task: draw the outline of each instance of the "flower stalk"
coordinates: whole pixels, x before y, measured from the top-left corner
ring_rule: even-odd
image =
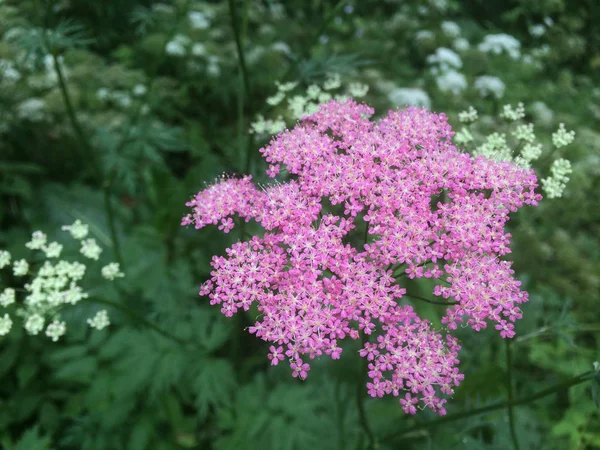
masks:
[[[408,436],[418,431],[436,427],[443,424],[450,423],[455,421],[504,409],[509,406],[514,407],[522,405],[530,404],[540,399],[569,388],[591,380],[595,375],[594,371],[589,371],[582,374],[553,385],[539,392],[523,398],[496,402],[486,406],[474,409],[447,415],[431,421],[420,423],[383,437],[380,442],[389,442],[399,438]]]
[[[514,400],[513,395],[512,370],[512,358],[510,344],[511,346],[511,339],[504,339],[505,347],[506,360],[507,372],[507,378],[506,376],[508,402],[507,407],[508,416],[511,438],[514,450],[520,450],[516,432],[514,417],[514,409],[512,404]]]
[[[102,170],[96,161],[93,149],[88,140],[77,118],[71,97],[66,83],[64,74],[60,65],[55,51],[50,48],[54,68],[57,74],[60,91],[71,125],[81,145],[81,149],[85,151],[85,157],[90,158],[93,166],[99,177],[104,178]],[[105,210],[116,260],[121,267],[125,267],[123,260],[120,243],[117,231],[114,211],[111,199],[110,180],[105,180],[102,184]]]

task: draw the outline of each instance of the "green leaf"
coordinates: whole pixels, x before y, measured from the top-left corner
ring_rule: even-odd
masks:
[[[97,359],[91,356],[86,356],[79,359],[72,361],[56,370],[53,375],[56,380],[61,382],[68,381],[80,383],[88,383],[93,379],[97,369]]]
[[[229,361],[222,359],[213,358],[201,361],[200,371],[194,382],[194,386],[196,395],[196,403],[200,417],[205,417],[208,413],[210,407],[222,407],[230,404],[232,400],[234,391],[237,387],[237,383],[233,367]]]
[[[50,448],[51,442],[50,438],[45,436],[41,435],[38,429],[40,427],[37,425],[32,428],[28,429],[21,437],[16,444],[11,450],[45,450]]]
[[[21,364],[17,369],[17,379],[18,377],[20,387],[23,388],[27,386],[27,385],[33,378],[38,372],[40,366],[34,362],[30,361],[26,361]]]
[[[144,414],[140,420],[136,422],[132,429],[127,448],[133,450],[143,450],[149,448],[149,444],[153,437],[155,426],[150,415]]]

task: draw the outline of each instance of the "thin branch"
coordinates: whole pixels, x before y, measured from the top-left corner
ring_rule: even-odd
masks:
[[[589,371],[579,375],[568,379],[560,383],[557,383],[539,392],[510,402],[506,401],[497,402],[483,407],[448,415],[438,419],[418,424],[400,431],[389,434],[381,439],[381,442],[387,442],[410,434],[415,432],[458,420],[499,410],[504,409],[509,405],[516,406],[528,404],[557,392],[585,382],[590,380],[597,374],[593,371]]]

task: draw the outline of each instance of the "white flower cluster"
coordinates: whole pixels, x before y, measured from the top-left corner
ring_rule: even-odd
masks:
[[[358,98],[363,97],[368,93],[369,87],[368,85],[356,82],[353,82],[348,85],[348,95],[351,97]]]
[[[525,108],[522,103],[518,103],[516,108],[506,104],[499,116],[503,119],[513,122],[511,133],[513,144],[508,141],[507,134],[495,132],[483,137],[483,141],[479,145],[475,144],[470,150],[472,154],[482,156],[494,160],[511,161],[524,168],[531,168],[533,162],[541,157],[544,148],[541,143],[536,141],[533,123],[519,123],[525,116]],[[569,180],[572,169],[569,161],[561,158],[554,161],[550,169],[550,176],[541,180],[542,188],[548,198],[557,198],[561,197]],[[567,131],[561,122],[558,130],[552,136],[552,140],[556,149],[572,143],[575,135],[574,131]],[[455,140],[458,144],[465,145],[475,141],[473,134],[468,128],[464,127],[455,136]],[[464,111],[459,114],[459,121],[471,123],[477,119],[476,111],[471,107],[468,111]],[[515,156],[513,149],[521,147],[519,154]]]
[[[465,123],[470,123],[475,122],[478,118],[478,113],[476,109],[472,106],[469,106],[468,110],[460,112],[458,116],[459,121]]]
[[[427,41],[433,41],[435,37],[434,33],[429,30],[419,30],[415,35],[415,40],[421,43],[423,43]]]
[[[494,76],[485,75],[478,77],[475,81],[474,86],[481,96],[484,97],[491,95],[498,99],[503,97],[505,89],[505,85],[502,80]]]
[[[459,55],[453,51],[447,48],[438,48],[433,55],[428,56],[427,61],[431,68],[431,72],[436,76],[436,86],[443,92],[450,92],[457,95],[467,88],[468,84],[466,78],[462,73],[458,71],[462,66],[462,61]]]
[[[96,91],[96,98],[103,102],[111,102],[122,108],[129,108],[133,103],[132,95],[139,98],[145,96],[148,90],[144,84],[136,84],[131,90],[131,92],[123,90],[111,90],[105,87],[101,88]]]
[[[440,75],[436,78],[436,84],[440,91],[445,92],[450,92],[457,95],[467,88],[468,84],[465,76],[461,73],[454,70],[450,70]]]
[[[434,54],[427,57],[427,62],[431,67],[432,74],[440,74],[452,70],[456,70],[462,68],[462,61],[459,55],[450,49],[442,47],[443,48],[438,48]]]
[[[97,243],[95,239],[89,238],[90,239],[85,239],[81,241],[81,246],[80,250],[81,254],[87,258],[91,259],[98,260],[101,253],[102,249]]]
[[[0,83],[3,83],[7,85],[13,85],[21,79],[21,73],[17,70],[13,61],[5,59],[0,59]]]
[[[94,317],[87,320],[87,322],[91,327],[96,329],[101,330],[105,328],[110,325],[110,321],[106,310],[98,311]]]
[[[522,149],[520,155],[516,159],[517,163],[523,167],[528,167],[531,162],[537,160],[541,155],[543,151],[543,146],[539,143],[527,142]]]
[[[187,61],[188,68],[193,71],[200,71],[204,68],[209,75],[215,77],[221,75],[221,68],[219,64],[219,57],[216,55],[208,55],[206,47],[202,42],[196,42],[192,43],[192,39],[187,36],[181,34],[177,34],[165,45],[165,51],[168,55],[180,58],[184,58],[190,53],[195,57]],[[192,13],[190,20],[193,24],[195,19],[197,26],[201,23],[196,14],[203,14],[201,13]],[[205,64],[200,63],[198,58],[206,59]],[[247,56],[249,60],[252,58]]]
[[[87,224],[83,224],[78,218],[72,225],[66,225],[62,226],[62,231],[68,231],[73,238],[79,240],[83,239],[88,235],[89,231],[89,227]]]
[[[0,296],[0,306],[5,307],[7,307],[12,304],[15,303],[16,294],[14,289],[12,288],[5,288],[1,295]]]
[[[459,52],[463,52],[469,49],[470,48],[470,44],[468,40],[467,39],[462,37],[457,37],[454,41],[452,45],[455,50]]]
[[[23,101],[17,105],[16,110],[16,114],[19,119],[24,120],[28,120],[32,122],[40,122],[46,119],[47,113],[47,107],[46,103],[43,99],[32,97]]]
[[[508,160],[512,160],[512,151],[508,145],[505,134],[495,132],[486,137],[484,142],[473,150],[473,154],[477,156],[483,156],[489,159],[499,161]]]
[[[533,129],[534,125],[531,123],[526,124],[522,124],[518,125],[512,133],[515,138],[521,141],[525,141],[530,144],[535,141],[535,135]]]
[[[444,34],[449,37],[455,38],[459,36],[460,36],[461,32],[459,25],[454,22],[450,21],[444,21],[441,23],[441,27]]]
[[[509,104],[503,106],[503,110],[500,114],[500,117],[512,121],[516,121],[521,119],[525,117],[525,113],[524,104],[520,101],[515,109]]]
[[[11,256],[9,252],[4,250],[0,250],[0,269],[1,269],[9,265],[11,260]]]
[[[90,296],[79,284],[86,274],[87,269],[86,265],[78,261],[59,260],[55,262],[50,261],[59,257],[64,246],[56,242],[48,243],[47,234],[36,230],[25,245],[27,249],[44,253],[46,259],[39,266],[24,259],[15,260],[11,265],[11,254],[5,250],[0,250],[0,269],[12,266],[13,274],[21,277],[31,275],[22,288],[6,287],[0,292],[0,307],[12,309],[15,315],[22,318],[24,327],[28,334],[37,335],[45,329],[45,335],[54,342],[66,333],[66,323],[60,320],[60,312],[64,307],[77,304]],[[93,238],[87,238],[90,228],[77,219],[73,224],[61,227],[81,244],[80,253],[87,258],[97,260],[102,250]],[[125,276],[118,263],[110,263],[101,268],[101,275],[109,281]],[[110,324],[106,311],[102,311],[87,322],[94,328],[101,329]],[[5,313],[0,319],[0,337],[6,334],[12,329],[13,319],[9,313]],[[23,297],[19,299],[16,292],[23,290]],[[47,325],[47,320],[52,320]]]
[[[250,126],[250,133],[261,135],[274,135],[284,130],[286,125],[281,115],[274,119],[266,119],[262,114],[258,114],[254,122]]]
[[[4,316],[0,317],[0,336],[3,336],[9,333],[12,327],[13,322],[9,314],[4,314]]]
[[[187,55],[189,45],[191,44],[191,40],[189,37],[179,34],[178,33],[175,37],[166,44],[165,50],[168,55],[173,56],[182,57]]]
[[[455,140],[458,144],[463,145],[468,143],[474,140],[472,133],[465,127],[462,127],[455,135]]]
[[[194,11],[190,11],[188,14],[188,19],[192,28],[195,29],[206,29],[210,27],[210,18],[208,14],[202,12]]]
[[[544,191],[549,198],[558,198],[562,197],[563,193],[570,178],[572,171],[571,165],[569,161],[561,158],[554,161],[550,170],[551,176],[541,180],[542,186]]]
[[[111,281],[117,279],[115,278],[120,278],[124,277],[124,273],[120,271],[120,267],[119,263],[114,262],[105,266],[101,269],[101,273],[104,278]]]
[[[66,322],[56,320],[50,323],[46,329],[46,335],[54,342],[58,341],[58,339],[66,333]]]
[[[546,31],[546,27],[542,24],[534,24],[529,27],[529,33],[534,37],[540,37],[544,35]]]
[[[288,56],[292,54],[292,50],[288,44],[282,41],[277,41],[271,45],[271,49],[275,51],[283,54]]]
[[[45,253],[47,258],[58,258],[62,252],[63,246],[57,242],[52,242],[47,245],[47,235],[40,231],[37,231],[33,233],[31,241],[25,244],[26,247],[33,250],[41,250]]]
[[[479,44],[478,49],[483,52],[499,55],[499,54],[506,53],[511,58],[516,60],[520,58],[520,42],[515,37],[505,34],[491,34],[485,36],[483,41]]]
[[[567,131],[565,127],[564,123],[560,123],[559,128],[556,132],[552,134],[552,141],[555,147],[559,148],[563,147],[572,143],[575,137],[575,131]]]
[[[316,84],[310,85],[305,93],[291,96],[291,92],[298,86],[298,82],[292,82],[282,83],[276,82],[277,92],[265,100],[267,104],[274,107],[282,104],[287,97],[286,116],[291,116],[291,119],[296,120],[306,115],[317,111],[319,104],[325,103],[334,98],[338,100],[342,100],[350,97],[360,97],[366,95],[368,91],[368,86],[358,83],[350,83],[346,89],[346,95],[333,93],[343,87],[341,78],[339,74],[334,73],[328,75],[322,86]],[[251,123],[249,132],[260,135],[270,135],[277,134],[285,128],[286,124],[284,116],[280,115],[272,119],[266,118],[262,115],[257,115],[255,121]]]
[[[29,263],[24,259],[20,259],[22,260],[15,261],[13,265],[13,274],[16,276],[26,276],[29,270]]]
[[[430,108],[431,106],[431,100],[427,93],[421,89],[417,88],[395,88],[388,93],[387,96],[390,102],[396,107],[404,107],[408,105],[412,106]]]
[[[552,19],[549,17],[545,17],[544,20],[544,24],[534,24],[529,27],[529,33],[534,37],[539,37],[543,36],[546,32],[547,29],[552,27],[554,23]]]

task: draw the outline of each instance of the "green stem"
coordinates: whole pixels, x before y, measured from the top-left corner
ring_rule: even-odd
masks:
[[[345,437],[344,422],[344,406],[341,397],[341,392],[342,382],[338,379],[335,384],[334,395],[335,403],[337,411],[336,411],[338,438],[338,448],[342,450],[346,449]]]
[[[154,324],[128,307],[108,300],[96,298],[87,298],[85,301],[106,305],[116,309],[126,314],[136,321],[145,325],[164,337],[180,345],[188,345],[189,343]]]
[[[95,155],[92,147],[89,143],[81,126],[76,116],[75,111],[62,69],[60,65],[54,49],[50,49],[50,53],[52,57],[54,68],[57,74],[61,95],[66,108],[69,119],[77,137],[81,145],[82,156],[91,161],[94,168],[100,178],[103,178],[103,172],[95,158]],[[116,227],[114,212],[110,198],[110,184],[106,182],[102,184],[106,214],[111,236],[115,257],[120,266],[124,269],[122,255]]]
[[[111,201],[110,196],[110,191],[108,185],[103,190],[104,202],[110,233],[116,260],[119,264],[121,269],[124,270],[124,266],[123,259],[117,233],[116,224],[114,216],[114,212]]]
[[[362,357],[360,360],[360,374],[357,380],[356,398],[360,424],[366,435],[368,440],[368,450],[372,450],[374,448],[375,440],[374,436],[369,424],[366,413],[364,400],[364,393],[368,372],[368,361]],[[365,221],[364,244],[368,244],[368,223]],[[361,339],[362,347],[364,347],[368,341],[368,337],[364,330]],[[362,445],[362,437],[358,444],[360,449]]]
[[[71,98],[66,83],[64,75],[56,54],[54,50],[50,48],[50,55],[51,53],[54,68],[57,74],[59,86],[62,98],[65,105],[67,114],[77,137],[81,145],[81,150],[89,151],[90,149],[82,128],[77,119]],[[91,158],[95,168],[97,171],[97,162],[93,157],[93,153],[84,156]]]
[[[228,0],[231,23],[234,35],[240,72],[240,80],[237,106],[238,122],[238,139],[240,143],[240,149],[242,153],[240,159],[244,161],[243,173],[248,173],[251,165],[251,138],[246,135],[244,115],[244,110],[245,100],[250,96],[250,82],[243,49],[242,36],[245,32],[247,17],[247,3],[244,4],[244,22],[241,28],[238,20],[235,0]],[[243,145],[243,137],[246,136],[246,146]]]
[[[431,304],[449,306],[459,304],[459,302],[455,301],[438,301],[429,299],[419,296],[415,295],[411,293],[406,293],[405,296],[418,300],[426,302]]]
[[[510,339],[505,339],[506,367],[507,365],[507,379],[506,377],[507,389],[508,403],[507,407],[509,423],[510,432],[513,446],[514,450],[520,450],[516,432],[514,420],[513,399],[512,367],[511,351],[510,348],[511,343]]]
[[[532,395],[511,401],[503,401],[494,403],[483,407],[444,416],[438,419],[418,424],[400,431],[389,434],[381,439],[382,442],[390,441],[413,433],[422,430],[435,427],[439,425],[470,417],[504,409],[509,405],[513,406],[518,406],[528,404],[557,392],[563,390],[590,380],[596,374],[592,370],[568,379],[560,383],[555,384],[539,392]]]
[[[340,0],[332,9],[327,15],[324,19],[321,26],[317,32],[313,37],[312,41],[306,51],[307,55],[309,53],[311,48],[318,42],[320,37],[326,30],[329,25],[334,19],[339,11],[346,5],[346,0]],[[298,58],[292,63],[288,69],[281,78],[281,80],[287,79],[292,73],[300,64],[301,60],[302,59]]]
[[[373,450],[375,443],[375,439],[367,418],[364,401],[364,391],[367,378],[368,368],[368,361],[361,357],[360,370],[360,375],[358,378],[356,393],[356,398],[360,424],[368,439],[368,450]],[[369,341],[367,336],[363,331],[362,340],[362,347]]]
[[[534,338],[548,334],[555,333],[559,334],[562,333],[577,333],[596,332],[600,332],[600,325],[587,324],[583,324],[576,327],[565,328],[551,327],[547,327],[545,326],[531,333],[524,335],[520,337],[516,338],[515,343],[518,344]]]
[[[230,15],[231,22],[234,34],[235,41],[239,64],[242,77],[244,90],[247,96],[250,92],[250,86],[248,72],[246,64],[242,45],[240,28],[239,26],[235,4],[235,0],[228,0]]]

